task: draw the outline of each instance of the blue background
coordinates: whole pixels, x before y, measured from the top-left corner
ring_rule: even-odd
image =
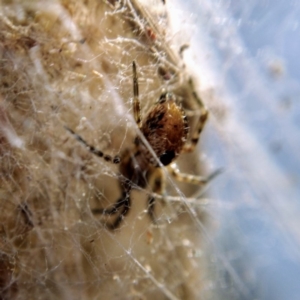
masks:
[[[267,1],[243,1],[191,0],[183,5],[197,25],[190,44],[196,53],[203,42],[209,51],[208,62],[216,75],[217,92],[228,111],[226,119],[221,126],[216,119],[211,122],[206,130],[203,144],[207,155],[216,167],[225,167],[225,173],[215,180],[211,187],[212,198],[217,200],[219,204],[212,207],[218,221],[218,228],[211,238],[207,241],[213,253],[211,267],[214,280],[214,297],[218,299],[245,299],[300,300],[300,150],[300,27],[300,2],[279,0]]]

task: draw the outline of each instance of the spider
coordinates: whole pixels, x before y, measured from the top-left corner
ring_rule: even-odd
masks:
[[[113,230],[119,227],[122,221],[129,212],[131,207],[131,201],[130,192],[136,186],[143,188],[151,188],[152,192],[158,194],[163,194],[165,183],[164,173],[162,167],[167,166],[173,176],[179,181],[203,186],[220,172],[218,170],[206,178],[181,173],[174,162],[181,153],[192,152],[196,146],[200,135],[207,120],[208,116],[208,112],[202,102],[193,90],[193,96],[196,97],[200,105],[200,116],[195,131],[188,142],[189,129],[187,117],[181,105],[177,103],[175,95],[169,92],[163,93],[147,114],[145,118],[141,119],[141,112],[140,108],[138,79],[135,60],[132,64],[133,72],[133,110],[135,122],[146,140],[156,155],[154,157],[148,147],[140,136],[135,136],[133,149],[125,149],[120,156],[116,156],[112,157],[104,153],[88,143],[79,135],[69,128],[65,127],[69,132],[93,154],[107,161],[115,164],[119,164],[121,196],[111,207],[95,209],[91,210],[94,214],[113,215],[117,215],[114,221],[110,223],[106,223],[107,228]],[[155,225],[156,221],[154,212],[155,198],[153,194],[148,197],[147,214]]]

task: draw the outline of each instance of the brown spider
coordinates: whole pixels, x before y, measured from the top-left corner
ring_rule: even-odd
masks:
[[[84,139],[69,128],[64,127],[93,154],[115,164],[120,164],[119,171],[121,175],[120,184],[122,195],[120,199],[109,208],[99,209],[94,209],[91,211],[95,214],[113,215],[118,214],[115,220],[106,226],[110,229],[116,229],[130,210],[131,204],[130,192],[134,185],[141,187],[141,188],[150,187],[153,193],[162,194],[165,184],[164,174],[161,167],[168,166],[172,175],[179,181],[200,185],[204,185],[219,173],[219,171],[215,172],[206,178],[180,173],[175,163],[172,163],[181,153],[193,151],[197,143],[205,123],[208,117],[208,112],[194,91],[193,94],[197,99],[200,104],[201,112],[195,132],[192,134],[190,142],[187,141],[189,130],[187,118],[184,111],[176,101],[175,95],[169,92],[163,93],[144,119],[141,119],[138,81],[136,68],[136,64],[133,60],[133,107],[134,117],[138,127],[156,155],[154,157],[140,137],[136,136],[134,143],[134,149],[125,149],[120,156],[111,157],[87,143]],[[153,223],[156,223],[154,212],[155,197],[151,194],[148,199],[148,206],[147,211]]]

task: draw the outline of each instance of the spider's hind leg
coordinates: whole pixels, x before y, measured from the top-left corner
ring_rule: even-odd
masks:
[[[189,82],[190,87],[192,91],[192,95],[197,104],[200,108],[200,115],[195,129],[191,136],[190,142],[185,145],[182,152],[188,153],[193,151],[197,145],[200,136],[207,121],[209,114],[207,109],[204,104],[202,100],[195,91],[194,86],[192,79],[190,79]]]
[[[119,227],[121,223],[125,217],[128,213],[130,209],[131,205],[131,201],[129,192],[125,192],[127,193],[124,193],[122,198],[118,200],[118,203],[121,199],[123,203],[123,207],[120,213],[115,220],[111,223],[106,224],[106,225],[110,230],[114,230]]]
[[[92,209],[92,213],[95,214],[110,215],[114,215],[119,212],[119,209],[123,206],[125,205],[126,201],[125,202],[126,197],[126,193],[123,193],[122,197],[110,207],[106,208],[98,208]]]
[[[97,214],[108,215],[108,216],[119,214],[114,221],[110,223],[106,223],[106,227],[111,230],[114,230],[118,228],[125,217],[128,213],[131,207],[131,203],[130,194],[131,189],[129,185],[127,188],[123,187],[122,183],[121,186],[123,191],[122,195],[111,207],[105,208],[100,208],[92,209],[92,214]]]
[[[174,163],[167,167],[169,168],[170,172],[175,179],[181,182],[184,182],[200,186],[204,186],[217,176],[223,171],[222,169],[218,169],[208,176],[207,177],[192,175],[180,172],[176,164]]]
[[[149,181],[149,185],[151,188],[151,192],[162,195],[164,193],[165,189],[165,178],[163,173],[161,169],[157,168],[151,176]],[[150,194],[148,198],[148,201],[147,212],[153,224],[157,224],[157,219],[156,219],[154,210],[155,206],[155,196],[151,194]]]

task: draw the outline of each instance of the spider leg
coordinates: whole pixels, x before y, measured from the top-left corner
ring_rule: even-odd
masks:
[[[130,209],[131,205],[130,193],[131,189],[130,185],[127,183],[122,183],[121,187],[123,191],[122,196],[116,203],[114,203],[112,207],[106,208],[100,208],[94,209],[93,208],[92,213],[96,214],[113,215],[117,214],[119,211],[119,215],[116,218],[112,223],[107,223],[106,226],[108,229],[113,230],[119,227],[120,224],[128,213]]]
[[[123,192],[123,193],[122,197],[115,202],[111,207],[105,208],[100,208],[92,209],[92,213],[95,214],[109,215],[113,215],[119,212],[120,207],[124,206],[126,202],[126,192]]]
[[[77,140],[82,144],[93,154],[99,157],[103,157],[105,161],[114,163],[115,164],[121,163],[120,162],[120,157],[117,155],[113,157],[104,153],[88,143],[79,135],[73,131],[73,130],[66,126],[64,126],[66,130],[74,136],[76,140]]]
[[[150,197],[149,195],[148,201],[147,212],[153,224],[156,224],[156,219],[154,211],[155,203],[155,197],[151,195]]]
[[[110,230],[114,230],[119,227],[121,223],[130,210],[131,204],[130,194],[128,190],[126,193],[125,191],[125,196],[126,197],[122,198],[123,208],[122,210],[115,220],[111,223],[106,224],[106,225]]]
[[[190,142],[185,145],[182,152],[192,152],[195,148],[198,142],[200,135],[202,132],[208,118],[208,111],[200,98],[195,91],[192,79],[190,79],[189,83],[191,87],[192,90],[192,94],[197,103],[200,107],[200,116],[198,120],[197,125],[191,137]]]
[[[136,69],[136,64],[134,60],[132,64],[133,70],[133,93],[134,97],[133,102],[133,107],[134,117],[137,124],[140,129],[141,127],[141,116],[140,109],[139,92],[138,79]]]
[[[162,173],[161,169],[156,169],[154,173],[152,174],[149,182],[152,189],[152,192],[158,194],[162,194],[165,188],[165,180],[163,172]],[[157,224],[156,219],[154,211],[155,205],[155,196],[151,194],[148,199],[148,201],[147,212],[153,224]]]
[[[219,169],[214,172],[213,173],[206,177],[198,176],[182,173],[180,172],[175,163],[173,163],[168,167],[171,169],[170,171],[172,175],[177,180],[179,181],[197,185],[201,186],[205,185],[213,179],[223,171],[222,169]]]

